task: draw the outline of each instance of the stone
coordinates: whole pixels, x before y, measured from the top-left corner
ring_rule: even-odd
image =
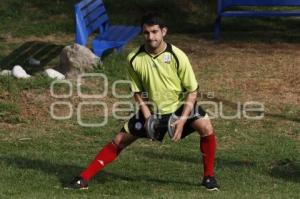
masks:
[[[12,72],[9,70],[2,70],[0,73],[1,76],[8,76],[12,75]]]
[[[44,74],[48,77],[52,78],[53,79],[61,80],[65,79],[65,75],[64,75],[61,73],[53,69],[46,69],[44,72]]]
[[[17,78],[20,79],[26,79],[31,77],[30,75],[26,73],[26,71],[19,65],[17,65],[13,67],[12,71],[12,75]]]
[[[84,46],[82,46],[78,44],[72,44],[74,45],[67,46],[63,49],[60,55],[60,62],[59,67],[61,72],[67,76],[68,78],[77,77],[78,74],[82,74],[83,73],[93,71],[94,67],[101,63],[101,61],[100,57],[96,56],[92,51]]]

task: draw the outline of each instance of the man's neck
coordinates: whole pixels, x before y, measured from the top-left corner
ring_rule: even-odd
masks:
[[[148,48],[146,45],[146,51],[151,54],[154,55],[160,54],[161,53],[166,50],[167,46],[166,42],[164,41],[162,41],[160,45],[155,49]]]

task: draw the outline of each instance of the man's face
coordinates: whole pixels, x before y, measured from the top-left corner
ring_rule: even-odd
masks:
[[[145,42],[148,48],[153,49],[153,50],[158,48],[162,42],[164,37],[165,36],[167,32],[167,28],[160,28],[160,26],[158,25],[150,25],[144,24],[143,27],[143,34]]]

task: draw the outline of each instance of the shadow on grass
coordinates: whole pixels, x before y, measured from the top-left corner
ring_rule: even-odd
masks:
[[[284,159],[286,160],[281,160],[277,161],[272,164],[270,174],[272,177],[279,178],[289,181],[293,181],[299,183],[300,183],[300,162],[298,162],[288,159]]]
[[[146,151],[140,152],[143,154],[141,155],[151,159],[158,160],[166,160],[179,162],[186,163],[193,163],[197,164],[201,163],[200,154],[200,150],[199,153],[198,152],[196,156],[177,155],[172,153],[166,152],[157,151],[150,150],[152,151]],[[197,156],[198,155],[200,156]],[[197,158],[198,157],[200,158]]]
[[[31,159],[18,156],[12,157],[0,157],[0,161],[4,162],[9,165],[16,167],[20,169],[29,170],[29,169],[38,170],[43,172],[49,175],[54,175],[60,180],[61,186],[65,186],[75,176],[85,169],[85,168],[76,165],[56,163],[52,161],[46,160]],[[99,183],[104,183],[108,180],[112,181],[113,180],[117,182],[120,180],[129,181],[135,182],[144,181],[152,183],[165,184],[183,184],[191,186],[199,186],[199,184],[185,181],[164,180],[144,175],[139,175],[132,177],[127,176],[113,172],[102,171],[96,175],[93,181]]]
[[[283,179],[287,181],[290,181],[300,183],[300,162],[293,161],[288,159],[284,159],[286,160],[281,160],[273,162],[271,168],[269,172],[269,175],[273,177]],[[216,158],[215,162],[216,166],[217,167],[235,170],[243,168],[255,169],[257,167],[257,163],[255,161],[249,160],[224,159],[220,158]],[[202,165],[202,163],[200,163],[200,156],[198,160],[198,158],[194,158],[181,155],[169,154],[171,153],[156,152],[150,151],[152,152],[143,152],[143,155],[151,159],[159,160],[163,159],[160,157],[163,157],[168,160],[173,161],[178,161],[183,163],[193,163],[197,164]],[[264,173],[264,174],[268,174],[268,173]]]
[[[31,41],[32,42],[27,42],[23,44],[12,52],[6,57],[4,58],[0,61],[0,65],[5,69],[9,69],[10,70],[16,65],[21,65],[27,73],[32,74],[43,71],[46,68],[44,68],[48,63],[59,55],[64,46],[45,42]],[[30,64],[29,59],[33,58],[40,61],[40,64],[36,65]]]
[[[101,173],[94,178],[96,179],[94,179],[97,183],[102,182],[102,183],[107,180],[114,180],[117,182],[120,180],[126,181],[137,182],[142,182],[140,181],[147,182],[157,184],[170,184],[185,185],[190,186],[199,187],[199,183],[196,182],[194,183],[182,180],[173,180],[167,179],[167,180],[155,178],[148,175],[136,175],[132,177],[130,176],[126,176],[118,173],[101,171]]]
[[[186,163],[202,164],[202,158],[200,155],[200,150],[194,158],[190,156],[182,155],[178,155],[169,153],[159,152],[150,151],[146,151],[142,154],[146,157],[157,160],[162,160],[161,156],[162,158],[166,160],[179,162]],[[256,165],[257,164],[253,161],[245,160],[232,160],[216,158],[216,165],[221,166],[219,167],[224,167],[228,168],[235,169],[238,167],[255,167]]]
[[[72,179],[73,175],[83,170],[84,168],[79,166],[68,164],[61,164],[50,161],[45,160],[31,159],[19,156],[15,156],[11,157],[0,157],[0,161],[4,162],[9,165],[12,166],[16,167],[20,169],[24,169],[26,170],[28,169],[39,170],[47,174],[57,176],[62,184],[63,185],[64,185]]]

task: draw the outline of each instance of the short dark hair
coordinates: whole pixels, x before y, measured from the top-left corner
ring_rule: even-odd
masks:
[[[160,13],[156,12],[149,12],[145,14],[142,18],[140,26],[143,27],[144,24],[151,25],[159,25],[161,29],[162,28],[167,27],[166,23],[165,22],[162,18]]]

